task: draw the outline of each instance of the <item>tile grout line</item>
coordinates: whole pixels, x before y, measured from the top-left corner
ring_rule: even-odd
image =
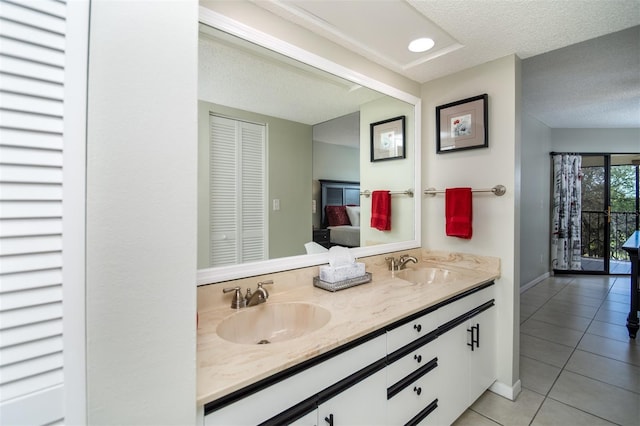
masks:
[[[565,366],[563,366],[552,384],[547,392],[543,396],[543,400],[537,408],[531,419],[528,424],[530,426],[532,425],[539,413],[541,409],[548,397],[548,395],[555,384],[558,378],[562,372]],[[538,309],[539,310],[543,308],[546,304],[576,279],[571,279],[568,284],[563,287],[562,289],[557,292]],[[571,354],[569,357],[570,358]],[[541,362],[543,361],[538,361]],[[565,364],[566,366],[566,361]]]
[[[594,316],[589,323],[582,336],[562,368],[545,396],[542,404],[544,404],[547,398],[593,416],[614,424],[619,424],[609,419],[607,419],[574,406],[549,396],[550,393],[562,373],[566,371],[573,374],[628,392],[635,394],[640,394],[640,393],[624,388],[614,384],[610,383],[572,371],[566,368],[571,358],[577,350],[610,360],[620,362],[635,367],[640,367],[634,364],[617,359],[608,357],[603,355],[578,348],[584,337],[588,334],[611,340],[618,341],[617,339],[612,339],[608,336],[599,336],[588,332],[589,327],[590,328],[594,321],[598,321],[613,325],[619,326],[621,324],[612,323],[596,319],[597,314],[602,308],[610,294],[619,277],[616,277],[613,284],[609,286],[607,292],[599,306]]]
[[[571,352],[571,353],[561,368],[559,373],[556,377],[546,393],[540,405],[537,409],[528,425],[531,426],[534,421],[538,415],[542,407],[547,399],[550,399],[568,406],[572,408],[596,417],[600,417],[591,413],[589,413],[579,408],[554,399],[549,396],[551,392],[556,384],[558,380],[564,371],[571,358],[577,349],[585,335],[587,334],[587,331],[595,319],[595,314],[593,319],[592,318],[582,335]],[[609,294],[611,289],[613,286],[612,284],[608,289],[607,293],[598,307],[598,311],[599,310]],[[606,419],[603,420],[613,423],[616,423]],[[569,370],[565,370],[575,374]],[[548,301],[543,305],[544,307]],[[574,279],[570,283],[576,280]],[[552,298],[556,296],[554,295]],[[554,325],[558,326],[557,324]]]
[[[520,325],[530,319],[551,300],[556,296],[570,284],[575,280],[575,278],[571,278],[568,283],[563,286],[562,288],[557,291],[546,301],[528,317],[525,321],[521,321]],[[528,424],[530,426],[534,421],[547,398],[548,393],[550,392],[552,388],[555,383],[555,379],[554,382],[545,395],[543,395],[543,400],[537,408],[531,419]],[[561,368],[558,378],[561,373],[562,369]],[[528,357],[532,360],[533,358]],[[522,356],[521,354],[518,356]],[[523,387],[527,387],[523,385]],[[538,361],[541,362],[543,361]],[[557,381],[557,376],[556,379]]]
[[[540,283],[545,285],[536,285],[521,294],[524,295],[534,288],[542,289],[545,287],[550,290],[551,295],[547,297],[535,293],[529,293],[539,297],[546,299],[540,306],[530,305],[533,309],[532,313],[524,318],[520,322],[520,326],[535,315],[544,308],[554,306],[555,301],[567,304],[587,306],[595,309],[595,314],[591,318],[577,316],[586,320],[587,324],[584,330],[577,330],[573,328],[565,327],[557,322],[553,323],[536,318],[535,320],[549,325],[555,328],[562,328],[576,332],[581,334],[575,345],[569,346],[549,340],[545,338],[526,333],[520,333],[525,335],[543,340],[550,343],[557,344],[571,349],[570,353],[561,367],[538,360],[529,356],[520,354],[520,357],[532,360],[559,370],[558,374],[552,381],[547,391],[543,393],[529,388],[523,383],[522,388],[534,394],[541,396],[542,400],[528,423],[531,426],[540,415],[542,408],[548,400],[560,405],[584,414],[605,421],[614,425],[619,423],[614,421],[587,411],[585,409],[576,407],[570,403],[564,402],[550,396],[555,387],[558,383],[560,376],[565,372],[579,376],[634,394],[638,395],[639,393],[599,379],[592,378],[587,375],[574,372],[567,368],[571,359],[578,351],[608,360],[629,365],[633,367],[640,367],[634,364],[617,359],[608,357],[579,348],[587,334],[614,341],[620,343],[625,341],[611,338],[607,332],[602,333],[603,335],[593,333],[588,331],[594,324],[597,321],[618,327],[621,325],[595,318],[601,310],[605,308],[605,304],[614,292],[611,292],[619,281],[619,277],[603,276],[604,280],[600,279],[590,282],[586,276],[556,277],[561,279],[556,280],[553,276]],[[596,286],[602,289],[602,285],[606,285],[607,288],[601,297],[591,297],[599,302],[597,306],[585,305],[561,299],[555,299],[566,290],[571,290],[572,288],[588,290]],[[503,425],[508,424],[488,416],[469,407],[469,410],[479,415],[494,425]],[[588,297],[578,292],[573,295],[579,299],[581,296]],[[617,335],[619,330],[612,330],[613,335]],[[550,413],[547,408],[545,412]],[[556,290],[556,286],[561,287]],[[586,409],[591,409],[586,405]]]

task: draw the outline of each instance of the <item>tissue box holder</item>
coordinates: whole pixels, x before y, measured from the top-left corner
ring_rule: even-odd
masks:
[[[328,282],[321,280],[319,276],[314,277],[313,282],[314,286],[329,291],[333,292],[344,289],[363,284],[370,282],[372,278],[372,273],[366,272],[362,276],[335,282]]]
[[[360,262],[334,267],[327,265],[320,266],[319,271],[319,276],[322,281],[333,283],[363,276],[365,272],[365,264],[361,262]]]

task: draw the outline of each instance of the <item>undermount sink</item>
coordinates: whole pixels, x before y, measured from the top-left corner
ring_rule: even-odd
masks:
[[[425,268],[418,268],[404,269],[396,272],[395,276],[401,279],[417,284],[423,284],[442,283],[457,279],[462,275],[458,272],[453,271],[443,268],[427,267]]]
[[[290,303],[272,304],[267,302],[260,305],[246,308],[224,319],[217,327],[217,333],[221,338],[234,343],[247,344],[262,344],[282,342],[300,337],[319,329],[328,323],[331,317],[330,311],[319,306],[307,303]]]

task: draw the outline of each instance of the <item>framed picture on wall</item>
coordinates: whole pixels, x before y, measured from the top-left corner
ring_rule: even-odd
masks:
[[[436,153],[444,153],[462,150],[488,147],[488,95],[484,94],[436,107]]]
[[[405,158],[405,115],[370,124],[371,148],[371,162],[395,159]]]

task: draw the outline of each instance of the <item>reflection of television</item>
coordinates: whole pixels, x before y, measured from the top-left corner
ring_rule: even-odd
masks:
[[[326,213],[326,206],[343,206],[345,205],[360,206],[360,186],[359,182],[340,181],[330,180],[320,180],[321,190],[321,223],[323,228],[327,228],[328,224]]]

